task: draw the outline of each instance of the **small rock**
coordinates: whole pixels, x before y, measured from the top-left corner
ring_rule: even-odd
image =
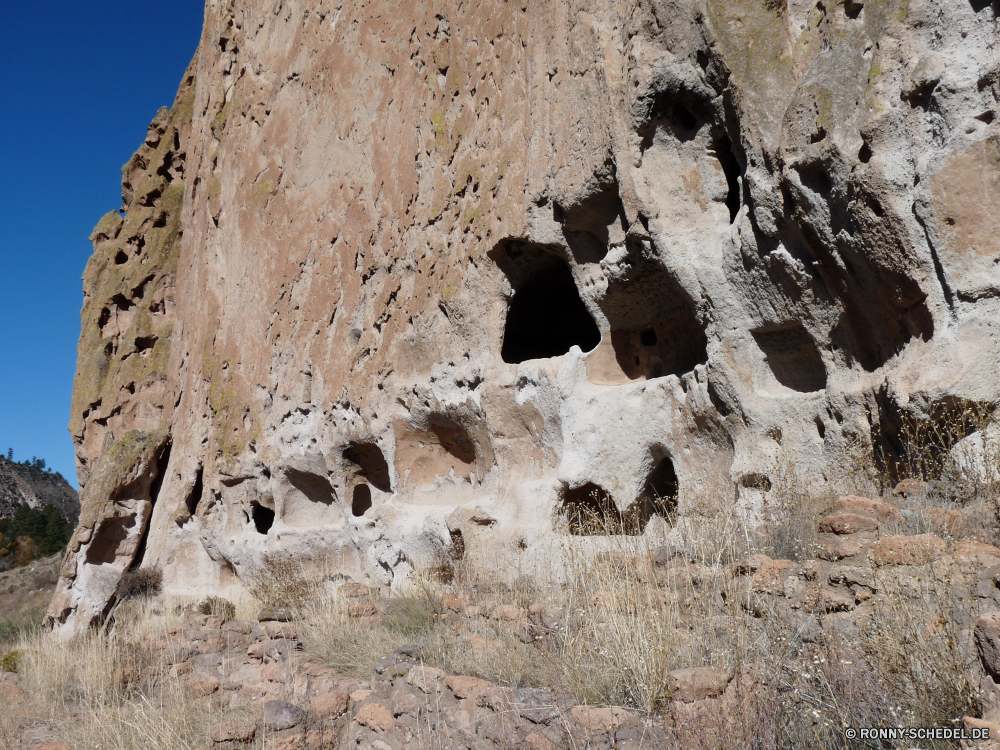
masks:
[[[615,707],[598,707],[576,706],[570,709],[570,716],[577,723],[594,732],[610,732],[624,725],[634,718],[632,714],[623,708]]]
[[[458,675],[445,677],[445,684],[459,700],[470,698],[474,700],[479,696],[487,693],[495,686],[491,683],[482,679],[469,676],[464,676]]]
[[[376,703],[367,703],[360,708],[357,713],[356,720],[360,725],[368,727],[377,732],[385,732],[392,728],[394,722],[391,712],[383,705]]]
[[[187,683],[187,689],[193,696],[202,697],[210,695],[216,692],[220,686],[220,681],[213,676],[203,680],[195,680]]]
[[[549,740],[543,736],[533,732],[525,736],[525,746],[530,750],[555,750],[555,745]]]
[[[771,558],[765,555],[759,554],[755,554],[737,564],[733,568],[733,575],[750,575],[756,573],[758,569],[771,562],[773,562]]]
[[[289,622],[293,619],[292,614],[289,610],[282,608],[262,608],[258,614],[258,622],[268,622],[272,621],[281,622]]]
[[[822,611],[828,613],[849,611],[854,609],[856,605],[855,597],[844,593],[829,589],[822,589],[820,592],[820,599],[819,603]]]
[[[862,541],[856,538],[848,538],[831,534],[829,537],[818,539],[815,544],[816,555],[821,559],[833,562],[846,558],[853,557],[861,553],[863,546]]]
[[[862,532],[872,532],[878,530],[878,521],[868,516],[864,516],[851,513],[844,513],[836,515],[828,516],[822,519],[819,524],[819,532],[843,535],[847,535]]]
[[[852,495],[839,497],[834,506],[834,511],[871,515],[883,522],[901,522],[904,517],[898,508],[884,501],[870,498]]]
[[[1000,676],[1000,611],[983,614],[977,619],[974,628],[974,638],[981,662],[987,674],[996,679]]]
[[[672,699],[687,703],[721,695],[725,690],[734,675],[733,670],[711,667],[695,667],[671,671],[667,676],[667,695]]]
[[[210,727],[209,734],[213,742],[218,743],[232,741],[243,742],[253,740],[256,733],[256,726],[251,722],[227,722]]]
[[[528,612],[523,608],[513,605],[499,605],[493,609],[489,617],[493,620],[514,622],[527,620],[528,616]]]
[[[897,565],[921,565],[938,559],[943,556],[946,548],[944,541],[938,536],[926,534],[914,536],[897,536],[883,537],[873,544],[868,555],[873,564],[878,566]]]
[[[433,667],[419,666],[410,670],[406,678],[406,682],[426,693],[438,692],[441,688],[441,682],[448,677],[447,673]]]
[[[312,701],[310,707],[313,712],[322,719],[339,717],[348,710],[350,696],[346,691],[338,690],[333,692],[321,694],[315,697]]]
[[[855,566],[848,566],[838,565],[831,568],[828,577],[828,581],[832,584],[859,585],[864,586],[874,591],[876,590],[875,577],[873,571],[867,568]]]
[[[265,703],[263,719],[265,727],[274,731],[281,731],[298,726],[305,719],[305,712],[300,708],[288,702],[279,700],[272,700]]]
[[[794,562],[787,560],[770,560],[759,568],[751,580],[751,589],[756,593],[784,594],[783,582],[785,577],[784,571],[796,566]]]
[[[359,583],[346,583],[337,589],[337,593],[341,596],[348,599],[356,599],[369,597],[373,595],[372,590],[366,585]]]

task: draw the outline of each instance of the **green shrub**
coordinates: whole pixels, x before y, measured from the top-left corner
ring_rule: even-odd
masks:
[[[0,660],[0,671],[14,673],[18,672],[18,668],[21,652],[17,650],[13,650],[6,653]]]

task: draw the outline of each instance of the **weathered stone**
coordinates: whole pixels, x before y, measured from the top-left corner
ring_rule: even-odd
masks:
[[[383,705],[376,703],[365,703],[357,712],[356,720],[360,725],[368,727],[377,732],[386,732],[391,729],[394,723],[391,712]]]
[[[1000,678],[1000,612],[990,612],[979,617],[975,622],[974,633],[975,640],[982,664],[987,674],[996,680]]]
[[[634,721],[634,715],[625,709],[617,707],[601,707],[575,706],[570,709],[570,719],[593,732],[600,732],[609,733]]]
[[[830,533],[844,535],[862,532],[870,532],[878,530],[878,521],[871,517],[848,513],[844,513],[837,515],[822,518],[819,524],[819,532],[824,533]]]
[[[350,696],[346,691],[339,690],[333,692],[320,694],[313,699],[310,705],[311,710],[321,719],[338,717],[346,712],[348,708]]]
[[[296,727],[304,721],[306,714],[301,708],[289,702],[278,700],[266,701],[264,706],[263,721],[265,727],[274,731],[280,731]]]
[[[916,536],[899,536],[883,537],[873,544],[868,554],[873,564],[878,566],[897,565],[921,565],[938,559],[943,556],[946,548],[944,541],[940,537],[925,534]]]
[[[71,420],[83,512],[46,622],[73,636],[100,618],[144,539],[144,565],[161,566],[171,587],[218,589],[257,575],[365,582],[380,591],[396,590],[418,566],[453,574],[455,564],[484,565],[487,543],[513,551],[524,570],[545,570],[554,535],[662,530],[673,517],[712,518],[731,502],[754,529],[774,506],[777,450],[797,467],[797,482],[819,496],[836,492],[861,436],[875,447],[892,443],[901,418],[932,416],[959,403],[997,401],[1000,341],[987,324],[1000,314],[995,254],[1000,147],[994,137],[993,56],[1000,30],[983,20],[987,3],[950,0],[938,16],[925,4],[829,12],[818,25],[793,4],[611,2],[596,0],[582,16],[561,2],[542,14],[503,0],[400,4],[377,0],[361,14],[340,13],[312,0],[264,14],[253,0],[235,0],[206,15],[201,44],[171,108],[160,113],[122,174],[123,210],[102,218],[91,237]],[[822,540],[826,560],[860,555],[844,542]],[[875,505],[846,514],[899,522],[894,513]],[[893,492],[909,500],[929,488],[911,481]],[[873,64],[871,46],[880,35],[893,42]]]
[[[834,505],[834,511],[856,514],[866,514],[871,515],[881,521],[898,523],[903,521],[903,517],[898,508],[891,504],[881,500],[852,495],[839,497]]]
[[[671,671],[666,677],[667,696],[673,700],[689,703],[721,695],[735,675],[732,670],[713,667],[694,667]]]
[[[256,725],[251,722],[226,722],[211,727],[209,730],[209,736],[213,742],[218,743],[233,741],[245,742],[253,740],[256,734]]]

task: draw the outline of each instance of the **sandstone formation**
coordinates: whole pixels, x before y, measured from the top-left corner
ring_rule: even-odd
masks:
[[[167,587],[213,592],[235,584],[253,586],[286,557],[314,573],[371,585],[398,586],[410,570],[432,566],[441,547],[472,552],[482,538],[512,541],[533,565],[551,536],[591,533],[578,509],[601,500],[632,534],[659,516],[711,514],[734,505],[754,525],[785,466],[815,491],[837,491],[847,466],[895,450],[902,417],[997,399],[999,276],[995,200],[1000,160],[996,7],[980,0],[779,0],[488,0],[438,5],[306,0],[208,0],[202,41],[171,110],[162,110],[123,175],[124,210],[99,222],[88,267],[72,421],[84,510],[48,620],[70,635],[100,616],[122,571],[135,564],[162,566]],[[832,558],[856,555],[831,525]]]

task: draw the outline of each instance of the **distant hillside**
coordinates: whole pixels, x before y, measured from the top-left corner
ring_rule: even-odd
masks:
[[[51,504],[59,509],[67,520],[75,524],[79,517],[80,507],[78,494],[60,474],[49,472],[41,468],[14,462],[0,456],[0,517],[10,517],[18,506],[23,503],[34,509]]]

